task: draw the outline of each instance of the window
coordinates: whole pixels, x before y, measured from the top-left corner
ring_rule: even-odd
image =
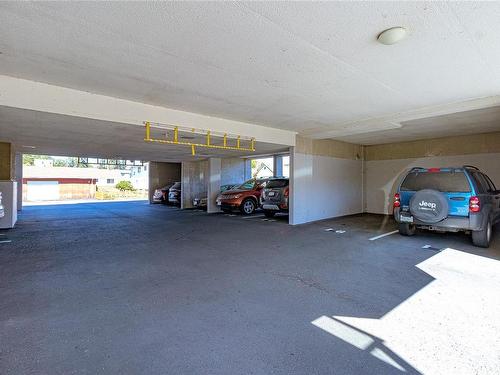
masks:
[[[255,180],[252,179],[245,182],[238,187],[238,189],[245,190],[252,190],[255,184]]]
[[[274,165],[274,160],[273,156],[268,158],[252,159],[251,162],[251,171],[252,177],[257,178],[261,178],[270,177],[274,175],[273,169]]]
[[[401,185],[401,191],[418,191],[424,189],[432,189],[444,192],[470,192],[471,190],[468,180],[463,172],[422,172],[416,171],[408,174]]]
[[[107,179],[107,184],[113,184],[114,183],[114,179]]]
[[[487,192],[489,188],[487,183],[483,177],[480,173],[475,172],[471,174],[475,182],[479,193],[483,194]]]
[[[289,183],[288,179],[273,179],[275,180],[270,180],[267,185],[266,188],[280,188],[285,187],[289,185]]]
[[[488,176],[484,174],[482,174],[483,177],[487,183],[489,188],[489,191],[492,192],[496,191],[496,188],[494,184]]]

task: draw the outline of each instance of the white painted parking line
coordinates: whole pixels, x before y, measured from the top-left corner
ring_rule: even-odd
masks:
[[[0,240],[0,243],[10,243],[13,241],[9,240]]]
[[[368,240],[372,241],[377,240],[384,237],[400,232],[397,230],[395,230],[384,234],[383,234],[373,237]]]
[[[266,215],[256,215],[252,216],[243,216],[242,219],[258,218],[262,218]]]

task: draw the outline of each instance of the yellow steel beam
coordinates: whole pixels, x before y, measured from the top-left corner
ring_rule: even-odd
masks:
[[[179,141],[179,131],[178,126],[174,127],[174,133],[173,140],[163,139],[151,138],[151,123],[146,120],[145,125],[146,131],[144,141],[155,143],[170,144],[183,145],[187,146],[191,146],[191,152],[194,157],[196,153],[195,147],[200,147],[216,149],[227,150],[250,151],[255,151],[255,140],[253,137],[250,141],[250,147],[241,147],[241,136],[237,135],[237,141],[236,146],[228,146],[227,138],[228,138],[227,134],[224,134],[223,141],[223,145],[216,145],[211,143],[211,132],[207,130],[206,137],[206,143],[195,143],[189,142]],[[194,127],[191,132],[195,132]]]
[[[155,143],[169,144],[173,144],[189,146],[203,147],[207,148],[220,149],[232,150],[249,151],[256,151],[250,148],[241,147],[227,146],[210,144],[210,145],[205,144],[201,143],[197,143],[185,142],[181,141],[175,142],[172,140],[167,140],[150,138],[150,139],[145,138],[144,141]]]

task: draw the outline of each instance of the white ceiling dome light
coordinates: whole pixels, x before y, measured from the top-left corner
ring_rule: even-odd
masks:
[[[407,32],[405,28],[401,27],[392,27],[394,28],[390,28],[383,31],[378,35],[377,40],[381,43],[387,45],[391,45],[396,43],[400,41],[405,38]]]

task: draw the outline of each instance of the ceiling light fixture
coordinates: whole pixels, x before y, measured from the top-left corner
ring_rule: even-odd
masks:
[[[406,34],[406,29],[402,27],[394,27],[383,31],[378,35],[377,40],[381,43],[385,45],[391,45],[396,43],[400,41],[405,38]]]
[[[36,148],[36,146],[26,145],[22,145],[23,148],[27,148],[34,149]]]

